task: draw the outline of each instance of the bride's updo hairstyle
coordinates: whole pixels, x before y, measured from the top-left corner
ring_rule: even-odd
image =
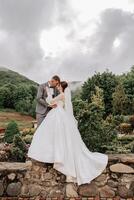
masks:
[[[68,86],[68,83],[66,81],[62,81],[60,82],[62,89],[63,87],[63,93],[64,91]]]

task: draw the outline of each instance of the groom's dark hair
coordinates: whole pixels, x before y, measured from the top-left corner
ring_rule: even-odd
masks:
[[[60,77],[57,75],[56,75],[51,78],[59,82],[60,84]]]

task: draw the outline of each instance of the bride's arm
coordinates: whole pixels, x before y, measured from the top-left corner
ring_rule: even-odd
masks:
[[[64,95],[65,94],[61,93],[59,95],[55,97],[50,100],[50,105],[56,104],[59,100],[64,100]]]

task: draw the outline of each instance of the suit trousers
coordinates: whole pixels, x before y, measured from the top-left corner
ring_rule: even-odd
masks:
[[[44,114],[36,113],[37,127],[40,125],[45,118],[47,114],[52,108],[48,108],[46,112]]]

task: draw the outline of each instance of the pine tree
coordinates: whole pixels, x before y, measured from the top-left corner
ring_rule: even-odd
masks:
[[[113,108],[113,113],[116,114],[123,115],[121,114],[126,114],[127,112],[127,108],[128,100],[127,95],[126,95],[122,84],[120,82],[120,85],[119,83],[115,89],[115,91],[112,96],[113,98],[112,102]]]
[[[97,86],[95,86],[95,92],[93,93],[92,94],[91,98],[91,102],[96,104],[97,105],[101,108],[104,108],[104,102],[103,89],[102,89]]]
[[[20,136],[20,134],[17,123],[15,121],[11,121],[8,125],[5,132],[4,141],[8,143],[12,143],[13,141],[14,136],[17,134],[19,134]]]
[[[23,140],[20,135],[16,134],[18,135],[15,135],[13,141],[13,145],[11,149],[11,152],[12,158],[15,162],[16,161],[24,162],[25,160],[27,149],[26,144]]]

